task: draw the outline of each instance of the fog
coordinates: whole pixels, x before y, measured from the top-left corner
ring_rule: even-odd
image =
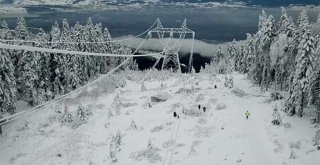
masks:
[[[192,40],[190,39],[181,40],[177,39],[163,39],[161,44],[161,40],[159,39],[147,39],[141,47],[141,49],[146,50],[160,52],[164,50],[162,46],[162,44],[164,45],[168,44],[169,49],[173,47],[177,47],[177,46],[181,45],[180,51],[179,52],[184,55],[190,53],[192,48]],[[213,44],[207,43],[203,41],[198,40],[194,40],[194,53],[200,54],[201,56],[210,57],[211,57],[217,54],[219,47],[220,45],[222,49],[225,52],[229,43],[219,44]],[[136,49],[143,41],[143,39],[142,38],[139,38],[130,40],[123,42],[123,45]]]

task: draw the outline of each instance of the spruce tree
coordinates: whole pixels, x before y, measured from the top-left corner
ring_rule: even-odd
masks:
[[[64,67],[66,70],[64,74],[64,80],[62,84],[64,85],[66,94],[67,93],[75,89],[80,85],[79,70],[79,57],[80,56],[67,54],[68,55],[64,55],[64,58],[66,66]],[[72,42],[74,42],[73,30],[69,25],[68,21],[65,18],[62,23],[61,41],[65,42],[61,44],[61,48],[65,50],[76,50],[76,44]]]
[[[254,63],[255,55],[256,52],[255,47],[255,41],[253,36],[249,34],[247,34],[247,37],[245,45],[245,53],[246,53],[244,61],[245,63],[245,67],[244,65],[243,71],[244,73],[248,73],[252,67]]]
[[[275,33],[274,19],[271,15],[267,17],[266,13],[263,11],[260,17],[259,30],[257,34],[257,54],[252,75],[253,75],[254,80],[263,88],[264,86],[267,90],[269,86],[271,81],[270,76],[270,72],[271,68],[270,63],[270,47],[276,34]]]
[[[17,40],[14,44],[19,45],[27,45],[32,46],[32,44],[30,43],[19,42],[20,39],[21,41],[30,39],[29,32],[24,18],[23,17],[19,17],[17,21],[17,25],[14,31],[14,39]],[[23,61],[24,57],[29,55],[33,53],[20,50],[15,50],[13,51],[12,52],[11,57],[13,64],[15,67],[15,77],[18,78],[22,77],[24,73],[24,65],[25,61]],[[21,92],[22,88],[22,82],[17,79],[17,89],[19,93]]]
[[[63,85],[64,77],[64,72],[66,69],[65,67],[67,66],[66,63],[65,55],[63,55],[59,53],[51,53],[50,56],[50,63],[51,77],[53,97],[56,97],[57,95],[61,95],[65,93],[64,84]],[[51,46],[52,49],[60,49],[61,45],[59,42],[61,42],[61,31],[58,22],[55,22],[53,26],[52,27],[50,34],[50,38],[52,43]]]
[[[230,44],[227,50],[227,51],[232,59],[237,53],[236,42],[236,40],[234,39],[231,44],[231,46]]]
[[[37,72],[39,79],[39,85],[38,90],[42,95],[42,97],[43,101],[47,101],[51,99],[52,97],[51,89],[52,87],[52,83],[50,80],[51,75],[50,68],[50,53],[40,52],[35,52],[36,55],[39,56],[39,66]],[[49,44],[47,43],[49,40],[49,35],[46,33],[41,29],[40,28],[40,32],[36,35],[35,40],[36,41],[35,44],[36,47],[47,48],[49,47]]]
[[[20,65],[22,69],[22,73],[17,79],[20,85],[20,91],[21,99],[22,99],[27,102],[32,106],[33,106],[42,102],[42,99],[40,95],[37,90],[40,84],[39,75],[38,77],[37,71],[39,71],[39,66],[40,56],[35,54],[35,52],[27,52],[23,54],[23,58],[20,64],[19,62],[19,66]]]
[[[314,39],[311,34],[310,27],[307,15],[306,16],[306,11],[302,11],[300,15],[298,23],[299,30],[301,37],[298,41],[298,48],[297,54],[295,58],[295,70],[292,72],[290,80],[290,87],[289,92],[290,96],[286,103],[286,110],[291,116],[296,114],[301,118],[303,114],[303,109],[306,104],[308,100],[307,92],[310,87],[310,81],[315,74],[314,65],[315,67],[314,61],[315,63],[314,50],[315,50]]]
[[[8,40],[13,40],[14,33],[13,35],[13,33],[9,28],[7,23],[4,19],[2,22],[1,29],[1,33],[0,35],[1,39]]]
[[[19,17],[21,18],[18,18],[17,23],[17,25],[15,29],[15,35],[16,39],[22,40],[26,40],[30,39],[29,32],[27,28],[26,22],[24,18],[23,17]]]
[[[282,14],[280,18],[280,20],[278,24],[279,29],[278,30],[278,34],[285,34],[289,37],[293,37],[294,33],[294,26],[291,20],[288,16],[285,8],[282,7],[281,10]]]
[[[3,112],[8,112],[12,114],[14,113],[16,105],[16,83],[14,75],[14,67],[9,57],[9,55],[8,51],[1,49],[0,52],[0,111]]]

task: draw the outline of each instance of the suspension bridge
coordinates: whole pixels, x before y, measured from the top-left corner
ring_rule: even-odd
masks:
[[[179,52],[182,45],[182,41],[187,38],[191,39],[192,42],[190,48],[190,56],[188,64],[188,71],[190,72],[192,68],[193,54],[193,48],[195,36],[195,32],[191,30],[187,27],[187,22],[185,18],[180,28],[165,28],[158,17],[155,22],[145,31],[137,35],[127,38],[119,40],[115,40],[100,42],[84,42],[94,44],[103,43],[107,43],[111,42],[116,43],[120,43],[125,41],[143,37],[144,35],[144,38],[135,50],[130,54],[118,54],[104,53],[88,52],[74,51],[59,49],[54,49],[37,47],[31,46],[21,45],[20,44],[24,43],[39,43],[38,41],[24,40],[6,40],[0,39],[0,49],[11,50],[18,50],[30,52],[35,52],[56,53],[73,55],[90,56],[124,57],[127,57],[127,59],[107,73],[102,75],[95,80],[90,82],[85,85],[74,90],[64,95],[62,95],[50,101],[45,102],[34,107],[14,114],[0,119],[0,126],[22,117],[24,114],[33,112],[42,107],[44,107],[61,99],[76,93],[88,87],[109,76],[126,64],[131,58],[136,57],[148,57],[146,56],[157,58],[157,59],[151,70],[153,70],[158,64],[161,59],[163,59],[161,69],[167,69],[171,68],[175,71],[181,73],[181,66],[179,58]],[[136,53],[141,49],[143,45],[151,39],[155,39],[160,42],[157,44],[161,45],[162,50],[157,52],[152,52],[145,54],[137,55]],[[55,44],[68,44],[81,43],[79,42],[65,42],[42,42],[40,43]],[[141,83],[150,75],[151,71],[142,78]],[[21,43],[18,45],[12,43]]]

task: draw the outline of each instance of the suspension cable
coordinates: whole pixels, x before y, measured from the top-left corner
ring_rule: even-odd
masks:
[[[58,49],[54,49],[44,48],[29,46],[19,45],[15,45],[0,43],[0,48],[4,49],[17,50],[23,50],[33,52],[38,52],[55,53],[68,54],[73,55],[92,56],[99,56],[118,57],[139,57],[152,56],[156,56],[160,54],[158,53],[153,53],[141,55],[127,54],[119,54],[101,53],[89,52],[73,51]],[[136,50],[138,50],[137,48]]]

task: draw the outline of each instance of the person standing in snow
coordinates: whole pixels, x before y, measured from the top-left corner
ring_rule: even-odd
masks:
[[[175,112],[173,114],[174,118],[175,118],[179,119],[179,115]]]
[[[203,111],[205,114],[206,110],[206,107],[203,107]]]
[[[247,110],[245,113],[246,119],[248,119],[250,115],[250,114]]]

